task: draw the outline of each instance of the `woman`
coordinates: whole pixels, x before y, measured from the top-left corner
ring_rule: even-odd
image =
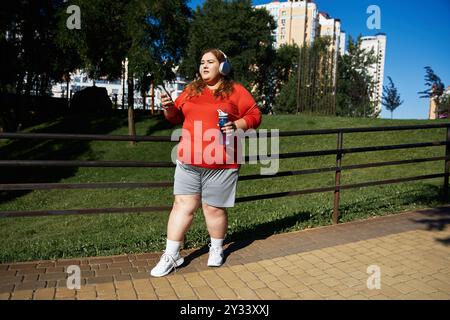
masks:
[[[174,179],[174,204],[168,221],[166,249],[159,262],[150,272],[153,277],[165,276],[185,261],[180,254],[185,235],[192,222],[195,211],[201,206],[204,214],[208,232],[211,238],[208,262],[208,266],[220,267],[223,262],[223,243],[228,226],[227,208],[234,206],[239,167],[236,159],[235,148],[220,141],[223,135],[231,136],[236,129],[246,130],[259,127],[261,120],[261,113],[250,93],[241,85],[231,80],[229,74],[231,66],[225,54],[217,49],[209,49],[202,54],[199,71],[200,77],[189,84],[174,103],[167,94],[161,97],[165,117],[173,124],[183,123],[182,136],[178,148],[178,156]],[[218,110],[228,114],[228,122],[218,129]],[[205,138],[213,131],[217,132],[214,139]],[[208,152],[213,142],[215,152]]]

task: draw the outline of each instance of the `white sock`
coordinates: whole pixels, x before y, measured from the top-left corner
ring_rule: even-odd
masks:
[[[223,243],[224,239],[216,239],[211,237],[211,247],[219,248],[223,248]]]
[[[181,248],[182,242],[176,241],[171,240],[167,239],[165,252],[173,256],[176,256]]]

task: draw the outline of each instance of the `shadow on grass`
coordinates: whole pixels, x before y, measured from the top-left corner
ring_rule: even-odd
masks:
[[[444,197],[443,188],[435,185],[427,184],[423,185],[418,185],[417,188],[421,188],[412,194],[410,190],[402,191],[398,193],[394,193],[390,196],[383,194],[378,197],[374,197],[359,201],[352,200],[351,203],[341,204],[339,208],[340,215],[339,218],[339,222],[353,221],[356,216],[360,216],[364,217],[368,216],[367,211],[383,211],[390,208],[398,206],[402,206],[411,204],[424,205],[435,207],[438,205],[447,203]]]
[[[171,123],[162,115],[156,115],[152,117],[157,121],[153,126],[152,126],[147,129],[146,134],[147,135],[151,135],[159,131],[171,129],[175,128],[176,126]]]
[[[48,140],[16,139],[0,148],[0,159],[11,160],[76,160],[82,155],[87,155],[89,160],[96,160],[100,156],[91,152],[90,145],[91,141],[77,140]],[[106,134],[123,126],[127,126],[127,115],[124,111],[105,114],[95,114],[81,113],[68,115],[62,118],[51,119],[39,129],[39,127],[31,131],[33,133],[59,133],[82,134]],[[62,179],[70,177],[76,174],[79,168],[73,167],[0,167],[0,183],[48,183],[57,182]],[[0,203],[4,202],[11,201],[32,191],[27,190],[25,191],[0,191]],[[138,122],[148,117],[137,115],[134,120]]]

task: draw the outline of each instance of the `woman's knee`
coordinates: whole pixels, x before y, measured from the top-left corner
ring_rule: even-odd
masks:
[[[202,208],[203,210],[205,215],[212,216],[221,216],[226,214],[226,209],[224,208],[216,207],[206,204],[208,203],[204,203],[202,204]]]
[[[182,212],[186,214],[192,214],[199,208],[200,204],[200,195],[176,195],[175,198],[172,211]]]

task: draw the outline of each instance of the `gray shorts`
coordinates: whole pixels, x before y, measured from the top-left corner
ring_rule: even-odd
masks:
[[[177,163],[174,178],[174,195],[192,195],[201,194],[202,202],[215,207],[225,208],[234,206],[235,200],[239,169],[230,168],[224,169],[211,169],[193,166],[194,165],[184,164],[177,160]]]

